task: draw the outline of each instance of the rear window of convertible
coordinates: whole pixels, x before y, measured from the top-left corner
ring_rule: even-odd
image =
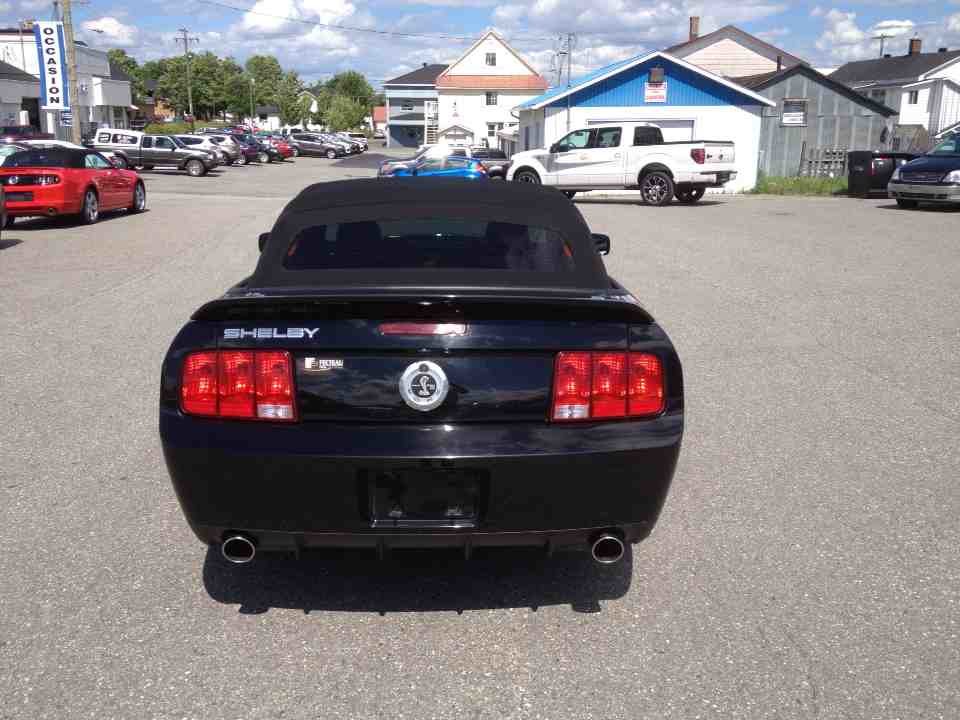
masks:
[[[284,258],[284,267],[291,270],[353,269],[375,268],[398,269],[486,269],[557,273],[575,271],[575,265],[571,249],[564,237],[554,230],[512,223],[449,219],[404,219],[356,222],[311,226],[300,230],[291,241]]]

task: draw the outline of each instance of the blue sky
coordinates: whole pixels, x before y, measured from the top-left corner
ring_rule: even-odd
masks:
[[[877,56],[880,46],[870,38],[881,33],[895,36],[887,42],[887,52],[903,53],[910,36],[922,37],[925,51],[943,46],[960,49],[960,0],[893,0],[853,1],[840,4],[767,0],[720,0],[716,2],[613,0],[393,0],[214,0],[252,12],[235,11],[200,0],[142,0],[136,3],[116,0],[93,0],[75,9],[78,35],[97,48],[121,47],[142,61],[177,53],[174,37],[178,28],[186,26],[200,40],[198,48],[243,60],[255,52],[276,54],[285,68],[297,70],[307,81],[322,79],[345,68],[363,71],[374,85],[426,62],[450,62],[469,45],[468,39],[490,28],[496,29],[548,77],[558,34],[572,32],[577,35],[573,69],[575,74],[639,53],[668,46],[686,37],[689,15],[700,15],[702,33],[731,22],[820,67],[834,67],[846,61]],[[39,0],[0,0],[0,14],[9,26],[24,18],[50,19],[53,4]],[[401,37],[339,29],[330,25],[419,34],[427,37]]]

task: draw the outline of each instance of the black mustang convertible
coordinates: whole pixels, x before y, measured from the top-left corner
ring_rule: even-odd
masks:
[[[617,562],[628,544],[648,536],[664,503],[680,450],[683,425],[682,367],[670,339],[629,292],[608,276],[600,256],[609,250],[609,237],[592,234],[577,208],[559,191],[534,185],[435,179],[387,179],[323,183],[306,188],[283,210],[271,231],[260,236],[261,255],[254,273],[220,298],[202,306],[176,336],[163,362],[159,428],[166,462],[186,518],[201,541],[219,546],[227,559],[242,564],[261,551],[292,551],[325,546],[370,548],[382,554],[394,548],[455,546],[468,554],[477,547],[531,545],[545,549],[589,548],[598,562]]]

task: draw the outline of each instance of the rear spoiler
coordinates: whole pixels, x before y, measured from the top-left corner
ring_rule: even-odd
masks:
[[[379,292],[365,292],[359,295],[355,288],[352,293],[280,295],[252,294],[223,298],[206,303],[192,315],[194,321],[250,321],[364,319],[433,319],[456,320],[506,319],[517,320],[613,321],[640,324],[650,324],[654,320],[631,295],[622,292],[590,295],[556,295],[539,290],[536,294],[427,293],[422,294]]]

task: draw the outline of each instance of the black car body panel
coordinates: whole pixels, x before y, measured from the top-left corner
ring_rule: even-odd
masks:
[[[887,187],[890,197],[895,198],[901,206],[914,207],[920,202],[949,203],[960,204],[960,143],[960,133],[944,139],[927,154],[919,157],[899,167],[899,175],[893,177]],[[957,173],[952,180],[948,179],[951,173]]]
[[[242,533],[264,550],[295,550],[317,546],[389,547],[519,545],[584,547],[601,532],[613,532],[626,541],[637,541],[649,534],[661,511],[679,455],[683,429],[683,377],[678,355],[666,334],[632,296],[607,277],[580,212],[556,190],[498,185],[510,191],[475,191],[459,181],[431,180],[418,187],[406,180],[352,181],[301,194],[280,215],[253,276],[198,310],[174,340],[163,363],[160,400],[160,433],[167,466],[188,522],[201,541],[217,545],[229,534]],[[276,262],[284,257],[302,219],[324,205],[350,217],[392,217],[397,200],[417,197],[427,213],[515,213],[563,227],[572,254],[585,268],[569,285],[510,286],[499,272],[466,273],[454,287],[431,283],[431,273],[370,272],[366,284],[315,272],[306,286],[277,283]],[[179,401],[185,357],[196,350],[288,350],[292,360],[297,420],[288,424],[185,415]],[[550,421],[555,357],[562,351],[654,354],[663,366],[663,410],[651,417],[565,422]],[[405,368],[428,360],[442,366],[451,387],[442,404],[427,413],[403,402],[397,383]],[[432,336],[391,334],[384,323],[433,321],[453,324],[462,331]],[[436,493],[455,496],[463,514],[419,514],[406,506],[432,508]],[[384,508],[403,496],[403,514]]]

